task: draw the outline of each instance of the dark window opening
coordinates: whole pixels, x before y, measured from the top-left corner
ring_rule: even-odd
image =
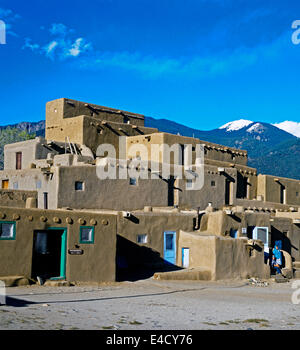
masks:
[[[75,184],[75,190],[78,191],[83,191],[84,189],[84,183],[80,181],[76,181]]]

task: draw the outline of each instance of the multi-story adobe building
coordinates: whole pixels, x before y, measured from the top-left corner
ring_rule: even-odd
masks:
[[[33,281],[39,276],[48,279],[75,282],[96,282],[143,278],[155,274],[156,278],[219,279],[254,276],[268,278],[270,273],[268,254],[277,241],[284,256],[283,272],[289,277],[300,276],[300,181],[260,174],[247,164],[247,152],[194,138],[160,132],[156,129],[145,127],[143,115],[63,98],[46,103],[46,136],[4,146],[4,169],[0,174],[0,278],[8,280],[10,276],[20,276],[12,280]]]

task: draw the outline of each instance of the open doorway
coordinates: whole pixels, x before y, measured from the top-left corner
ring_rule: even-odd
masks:
[[[48,279],[65,279],[66,261],[66,234],[67,230],[58,228],[50,228],[52,229],[34,231],[33,247],[32,268],[32,277],[34,278],[41,277],[43,280]]]

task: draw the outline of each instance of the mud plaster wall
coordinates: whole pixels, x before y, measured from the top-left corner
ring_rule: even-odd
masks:
[[[5,145],[4,150],[4,170],[16,170],[16,153],[21,151],[22,155],[22,169],[28,169],[35,160],[40,159],[46,159],[47,155],[50,151],[42,145],[47,142],[44,138],[40,137],[36,137],[35,139],[22,142],[19,142],[11,144]]]
[[[250,251],[247,248],[247,239],[240,238],[236,239],[217,237],[216,242],[216,279],[244,278],[255,277],[264,278],[268,277],[266,274],[264,259],[264,253],[263,244],[259,243],[259,241],[255,241],[257,248]]]
[[[265,213],[233,213],[233,215],[227,215],[224,211],[218,211],[205,214],[202,216],[200,224],[200,231],[205,231],[214,235],[223,236],[229,236],[231,229],[238,230],[238,235],[242,237],[242,228],[246,228],[250,226],[268,227],[270,230],[270,215]]]
[[[257,248],[252,250],[250,255],[246,245],[247,243],[247,239],[243,238],[236,239],[213,236],[203,236],[185,232],[181,232],[179,244],[179,250],[181,255],[182,248],[190,248],[189,263],[189,268],[195,268],[200,267],[211,271],[212,280],[239,278],[246,278],[253,276],[263,278],[268,277],[269,271],[264,264],[264,258],[263,245],[257,242]]]
[[[132,137],[127,137],[127,153],[130,146],[134,144],[141,144],[146,146],[148,154],[149,159],[154,159],[152,160],[158,161],[156,154],[151,154],[151,145],[155,144],[158,145],[164,144],[165,145],[171,146],[175,144],[179,144],[186,145],[190,144],[195,147],[197,143],[198,144],[206,145],[204,157],[208,160],[212,159],[219,162],[229,162],[234,164],[247,165],[247,152],[227,147],[214,144],[194,138],[161,132],[159,133],[153,133],[150,135],[140,135]],[[159,158],[159,162],[168,162],[166,157],[161,154]],[[171,164],[174,164],[174,158],[173,153],[170,158]],[[195,162],[195,152],[193,151],[192,161]]]
[[[37,192],[35,191],[29,191],[9,190],[5,190],[1,189],[0,192],[0,205],[3,206],[14,207],[25,208],[27,199],[32,198],[37,201]]]
[[[90,209],[94,208],[99,209],[130,210],[141,209],[145,206],[168,206],[168,183],[160,179],[154,180],[150,180],[137,179],[137,185],[130,185],[129,179],[108,179],[102,180],[97,177],[95,166],[76,166],[71,167],[59,167],[58,207],[86,208]],[[84,182],[84,191],[75,191],[75,181],[80,181]]]
[[[33,236],[34,230],[44,230],[50,227],[61,228],[67,228],[67,249],[74,249],[77,243],[84,251],[84,255],[71,255],[66,252],[66,279],[70,281],[115,281],[115,258],[116,236],[116,216],[107,214],[96,214],[81,212],[43,210],[33,209],[15,209],[4,207],[0,207],[0,213],[1,221],[16,221],[16,240],[0,240],[0,276],[12,276],[16,275],[30,278],[31,276],[33,245]],[[77,221],[80,219],[84,220],[84,225],[95,227],[95,244],[79,244],[79,233],[81,224]],[[66,223],[67,218],[71,219],[71,224]],[[58,218],[61,222],[54,222],[54,218]],[[48,218],[44,223],[41,218]],[[17,220],[15,215],[20,216]],[[92,220],[96,220],[96,224]]]
[[[133,212],[134,219],[123,218],[120,213],[118,217],[117,234],[137,245],[137,235],[142,234],[147,234],[148,238],[147,243],[139,245],[153,251],[153,255],[157,256],[156,261],[161,262],[159,258],[163,258],[164,252],[164,231],[176,231],[177,265],[181,267],[181,258],[179,255],[178,245],[179,239],[179,231],[181,230],[192,231],[194,226],[196,215],[177,214],[163,213],[165,214],[153,213],[141,213]],[[155,261],[149,261],[149,264],[155,264]],[[149,254],[150,258],[151,254]]]
[[[144,127],[144,121],[143,116],[139,115],[129,117],[118,114],[92,111],[81,102],[77,101],[72,101],[74,107],[68,104],[65,99],[60,99],[54,101],[48,102],[46,106],[46,139],[51,140],[64,142],[67,136],[74,143],[83,144],[90,148],[93,152],[95,156],[98,145],[107,143],[113,145],[117,152],[117,158],[119,151],[119,136],[138,135],[148,133],[157,132],[157,129]],[[124,122],[126,118],[126,123]]]
[[[48,192],[48,209],[57,209],[57,183],[58,179],[57,174],[57,168],[53,167],[52,169],[53,175],[44,175],[40,169],[34,169],[18,170],[19,171],[12,170],[5,170],[0,172],[0,181],[5,180],[9,180],[9,189],[14,191],[14,187],[17,183],[18,190],[29,191],[37,190],[37,198],[38,208],[44,209],[44,192]]]
[[[267,175],[258,175],[258,195],[262,195],[265,201],[276,203],[280,203],[281,195],[281,185],[285,187],[286,191],[286,204],[293,205],[300,205],[300,181],[291,179],[283,178]],[[280,181],[275,181],[276,178]]]
[[[200,267],[206,269],[211,272],[212,279],[215,279],[216,261],[216,240],[215,236],[202,236],[199,234],[180,231],[180,235],[178,247],[178,257],[180,262],[182,262],[182,248],[189,248],[189,268],[195,268]]]

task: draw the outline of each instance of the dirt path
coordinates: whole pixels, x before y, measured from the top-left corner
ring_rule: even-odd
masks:
[[[272,283],[266,287],[248,286],[246,281],[214,282],[192,281],[159,281],[148,279],[143,281],[118,283],[95,286],[54,287],[36,286],[7,288],[7,305],[0,306],[0,329],[90,329],[94,330],[113,329],[145,329],[149,330],[182,329],[227,329],[231,330],[252,329],[300,329],[300,304],[293,304],[291,298],[294,291],[291,282],[282,284]]]

